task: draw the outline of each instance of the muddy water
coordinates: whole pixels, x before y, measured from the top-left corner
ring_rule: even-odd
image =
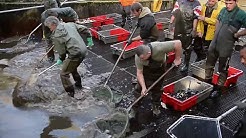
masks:
[[[57,137],[69,137],[69,138],[85,136],[93,132],[84,132],[84,127],[109,114],[111,111],[110,105],[107,103],[95,100],[89,90],[76,90],[75,96],[80,99],[71,98],[63,91],[59,77],[60,67],[56,67],[39,77],[37,81],[33,87],[29,87],[24,92],[19,92],[17,85],[23,85],[23,81],[26,81],[32,73],[38,73],[51,65],[45,60],[37,69],[33,70],[34,67],[41,56],[45,53],[44,48],[40,46],[36,46],[33,50],[22,53],[18,53],[10,60],[9,67],[6,67],[0,74],[0,137],[7,138],[14,138],[18,137],[33,138],[42,137],[40,138]],[[86,80],[83,84],[90,87],[97,85],[105,78],[106,73],[101,76],[92,74],[81,65],[79,68],[79,73],[83,74]],[[27,102],[24,106],[16,107],[14,105],[13,96],[17,93],[26,99],[34,97],[39,97],[40,101]],[[107,133],[102,136],[108,137]],[[103,134],[96,134],[100,137]],[[88,62],[87,66],[91,66]]]

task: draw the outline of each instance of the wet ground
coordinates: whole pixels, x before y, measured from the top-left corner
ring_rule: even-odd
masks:
[[[51,65],[45,60],[35,70],[34,68],[39,60],[45,52],[44,48],[45,44],[39,42],[37,43],[28,44],[26,49],[22,45],[17,48],[22,47],[20,51],[14,52],[10,52],[10,56],[6,56],[8,52],[1,53],[0,59],[7,58],[11,59],[8,67],[3,70],[6,75],[1,75],[0,86],[0,131],[1,137],[6,138],[24,137],[28,138],[39,137],[45,138],[62,137],[67,137],[71,138],[78,137],[95,137],[97,133],[89,131],[84,131],[87,125],[111,113],[111,105],[104,102],[100,102],[94,99],[91,92],[86,90],[76,90],[76,96],[79,100],[68,97],[62,88],[58,73],[61,67],[56,67],[41,76],[37,81],[34,86],[26,86],[24,85],[32,73],[37,73]],[[245,90],[246,81],[244,73],[238,80],[237,84],[231,87],[215,102],[210,99],[206,99],[202,102],[188,110],[184,112],[180,112],[176,111],[171,108],[167,109],[161,109],[161,115],[151,121],[157,124],[143,130],[138,133],[129,133],[129,137],[162,138],[169,138],[165,130],[183,114],[190,114],[215,118],[234,106],[233,103],[246,97]],[[101,41],[94,39],[95,46],[90,49],[86,58],[78,69],[83,78],[83,85],[89,87],[94,87],[104,83],[108,74],[111,70],[118,57],[112,54],[109,43],[106,45]],[[128,107],[134,99],[132,91],[134,87],[131,82],[132,78],[135,78],[136,70],[134,63],[134,57],[120,61],[108,84],[109,87],[123,93],[123,99],[116,105],[122,107]],[[222,137],[228,138],[232,138],[232,131],[242,116],[242,111],[237,110],[221,120]],[[180,74],[179,68],[171,71],[165,78],[164,85],[166,85],[182,78],[187,75],[191,75],[190,69],[188,74]],[[239,54],[236,50],[233,54],[230,65],[239,69],[245,70],[245,68],[240,62]],[[193,53],[191,63],[197,57]],[[134,124],[131,124],[133,129],[138,130],[136,125],[134,129]],[[13,48],[6,51],[15,51]],[[162,36],[159,40],[163,40]],[[104,137],[109,136],[105,134]]]

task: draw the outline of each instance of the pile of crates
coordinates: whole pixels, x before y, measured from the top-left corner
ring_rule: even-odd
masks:
[[[88,18],[86,19],[82,19],[80,20],[83,24],[84,25],[89,28],[93,27],[97,27],[102,25],[113,24],[120,23],[122,20],[122,18],[120,14],[116,13],[112,13],[110,14],[102,15]]]
[[[102,41],[106,44],[110,43],[119,42],[126,40],[127,40],[130,35],[130,32],[124,29],[113,24],[108,24],[110,25],[105,25],[97,27],[94,27],[90,28],[93,38],[94,37]]]
[[[123,22],[122,21],[122,17],[120,14],[116,13],[112,13],[110,14],[102,15],[88,18],[83,20],[81,20],[83,25],[87,26],[91,31],[93,37],[102,41],[106,44],[110,43],[119,42],[126,40],[127,40],[128,36],[129,38],[130,32],[126,30],[125,29],[115,25],[114,24]]]

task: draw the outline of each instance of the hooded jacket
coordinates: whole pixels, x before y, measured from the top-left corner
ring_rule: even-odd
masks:
[[[82,38],[79,33],[80,32],[84,33],[88,36],[86,37],[91,37],[91,34],[87,27],[70,22],[71,23],[60,23],[52,33],[52,39],[55,46],[55,48],[58,52],[60,56],[60,59],[63,60],[66,58],[66,54],[68,54],[68,58],[72,59],[77,58],[85,57],[87,50],[86,46]]]
[[[142,11],[139,16],[138,19],[139,17],[138,22],[138,24],[141,29],[140,30],[140,37],[143,39],[153,39],[157,40],[159,33],[157,28],[156,23],[154,16],[148,7],[143,7]]]

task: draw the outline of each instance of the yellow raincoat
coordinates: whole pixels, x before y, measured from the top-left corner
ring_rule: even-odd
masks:
[[[152,12],[159,12],[161,9],[162,4],[162,0],[153,0],[152,4],[151,8],[152,6]]]
[[[197,27],[197,32],[200,33],[204,34],[204,22],[206,22],[208,25],[207,32],[205,38],[205,40],[212,40],[214,36],[215,31],[215,27],[218,15],[219,15],[220,11],[223,7],[218,4],[217,5],[213,11],[211,16],[210,18],[206,17],[205,17],[205,21],[201,21],[199,19]],[[203,4],[202,7],[201,16],[205,16],[206,7],[206,4]]]

